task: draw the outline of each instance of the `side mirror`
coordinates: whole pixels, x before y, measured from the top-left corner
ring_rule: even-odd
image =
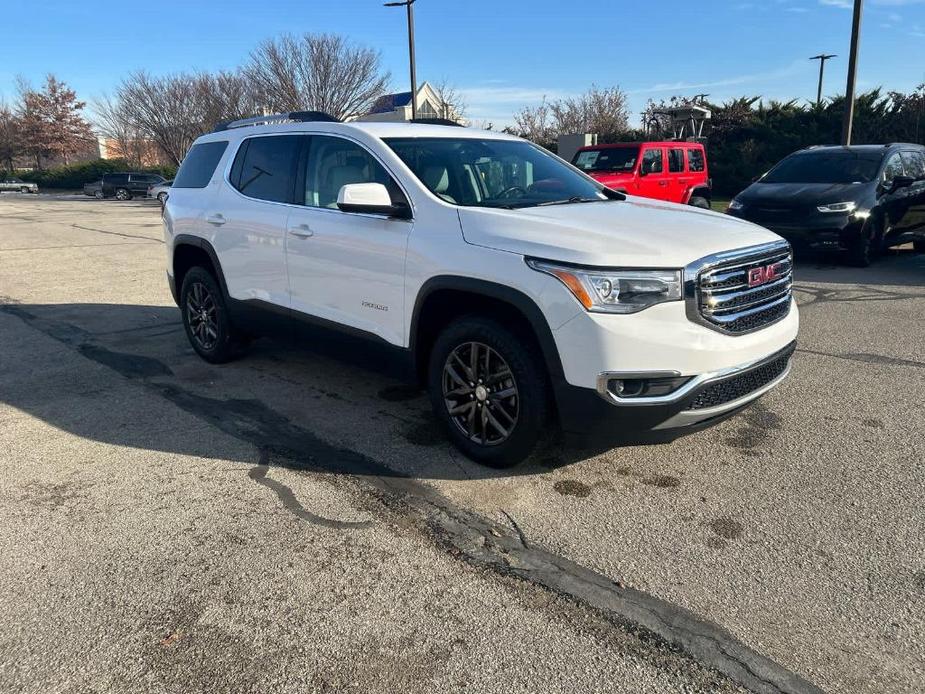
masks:
[[[338,194],[337,205],[341,211],[355,213],[378,214],[405,219],[411,218],[411,209],[406,205],[397,205],[392,203],[390,196],[385,186],[380,183],[356,183],[342,186]]]
[[[895,192],[901,188],[908,187],[915,183],[916,179],[912,177],[904,176],[897,176],[892,179],[890,184],[887,188],[888,192],[891,193]]]

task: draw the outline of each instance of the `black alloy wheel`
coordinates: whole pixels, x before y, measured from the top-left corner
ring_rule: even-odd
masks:
[[[457,317],[438,335],[431,350],[428,368],[428,389],[434,413],[454,445],[471,459],[491,467],[500,468],[510,467],[525,459],[549,432],[551,401],[548,375],[536,340],[525,326],[503,324],[492,318],[471,315]]]
[[[214,298],[208,288],[201,282],[192,282],[186,298],[186,317],[193,338],[201,349],[211,351],[215,346],[219,336],[219,328],[217,320],[217,306]]]
[[[120,188],[115,191],[115,195],[116,199],[122,201],[126,201],[131,200],[132,197],[130,192],[124,188]]]
[[[471,441],[484,446],[494,446],[507,441],[517,424],[519,412],[519,392],[512,372],[506,361],[492,348],[480,342],[466,342],[454,349],[446,360],[443,371],[443,396],[450,418],[459,431]]]
[[[196,266],[190,269],[183,279],[180,295],[180,305],[184,327],[191,345],[200,357],[211,363],[223,363],[236,358],[245,342],[239,335],[232,324],[219,286],[215,278],[206,268]]]

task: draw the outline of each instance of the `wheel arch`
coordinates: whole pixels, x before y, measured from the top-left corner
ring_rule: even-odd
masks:
[[[425,375],[432,345],[439,332],[456,317],[465,314],[483,314],[512,322],[528,332],[540,350],[550,378],[555,382],[564,378],[564,374],[556,345],[550,328],[540,308],[529,296],[514,288],[485,280],[450,275],[433,277],[424,284],[418,294],[411,319],[409,343],[416,375],[421,380]]]
[[[692,198],[697,197],[701,197],[710,202],[712,201],[712,191],[710,187],[706,185],[699,185],[697,186],[693,186],[686,197],[685,203],[689,203]]]
[[[181,234],[175,237],[172,250],[171,267],[173,275],[173,283],[176,289],[175,299],[179,303],[178,298],[185,275],[192,267],[203,266],[212,273],[219,285],[224,298],[227,300],[229,296],[220,262],[216,253],[210,242],[197,236]]]

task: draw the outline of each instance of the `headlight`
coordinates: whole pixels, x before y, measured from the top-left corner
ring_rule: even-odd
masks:
[[[817,211],[824,213],[851,213],[858,207],[856,202],[851,201],[849,202],[841,202],[818,206]]]
[[[727,210],[740,210],[745,206],[736,199],[732,199],[729,203]]]
[[[535,270],[552,275],[562,282],[588,311],[596,312],[625,314],[634,313],[659,303],[681,300],[682,291],[682,272],[678,270],[585,269],[559,265],[536,260],[527,260],[528,265]]]

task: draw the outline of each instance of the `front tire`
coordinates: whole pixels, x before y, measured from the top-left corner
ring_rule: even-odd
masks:
[[[20,192],[24,194],[30,193],[31,191],[32,190],[28,187],[24,186],[20,188]]]
[[[549,412],[548,377],[539,353],[529,336],[516,333],[494,320],[477,316],[468,316],[456,320],[439,335],[432,349],[428,372],[429,392],[434,412],[453,444],[471,459],[494,468],[512,467],[528,456],[545,433]]]
[[[240,352],[241,342],[233,326],[219,286],[213,275],[205,268],[196,266],[188,271],[183,280],[180,296],[180,306],[185,330],[190,343],[199,356],[208,362],[217,364],[227,362],[237,357]]]
[[[849,249],[849,262],[856,267],[868,267],[882,249],[883,239],[882,226],[876,217],[870,217],[867,224],[863,227],[859,236]]]
[[[115,196],[117,200],[122,201],[128,201],[132,199],[132,195],[131,192],[124,188],[120,188],[115,191]]]
[[[157,195],[157,199],[161,205],[162,207],[166,202],[167,198],[167,194],[166,192],[162,192]]]

